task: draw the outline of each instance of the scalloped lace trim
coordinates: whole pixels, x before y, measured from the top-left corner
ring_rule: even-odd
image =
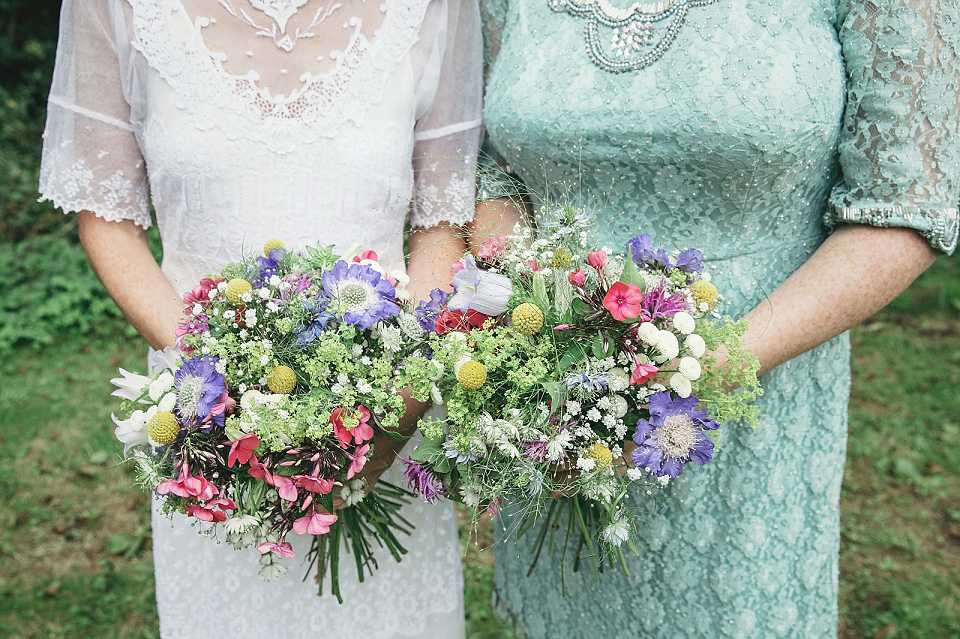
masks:
[[[120,170],[114,171],[108,179],[95,182],[94,171],[80,158],[68,168],[60,171],[56,162],[45,164],[41,173],[38,202],[49,201],[66,213],[74,213],[86,210],[92,212],[98,217],[115,222],[130,220],[143,229],[151,228],[152,224],[148,201],[148,189],[145,182],[138,181],[136,185]]]
[[[464,225],[472,221],[474,216],[474,175],[454,176],[449,179],[446,187],[442,190],[434,184],[421,178],[417,178],[415,191],[417,195],[414,211],[410,215],[410,224],[412,228],[430,228],[444,222],[448,222],[453,225]]]
[[[335,68],[328,73],[310,76],[304,87],[288,96],[275,96],[255,84],[253,75],[230,75],[207,49],[199,35],[185,38],[174,30],[171,4],[155,0],[128,0],[133,8],[133,45],[171,86],[176,93],[178,106],[190,112],[201,129],[218,127],[231,139],[246,137],[265,144],[272,152],[285,153],[323,137],[334,137],[342,125],[349,121],[361,126],[368,105],[382,102],[387,77],[417,39],[427,5],[426,1],[385,0],[385,14],[376,38],[370,41],[359,33],[352,39]]]

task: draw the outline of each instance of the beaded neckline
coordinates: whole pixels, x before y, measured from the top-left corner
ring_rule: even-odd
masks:
[[[608,72],[619,73],[644,69],[662,58],[675,39],[686,18],[689,8],[713,4],[718,0],[666,0],[655,2],[636,2],[628,8],[617,8],[607,0],[548,0],[548,4],[553,11],[585,19],[585,36],[587,53],[595,65]],[[611,53],[605,52],[600,33],[601,27],[612,30],[609,38]],[[662,30],[662,34],[658,40],[656,33]]]

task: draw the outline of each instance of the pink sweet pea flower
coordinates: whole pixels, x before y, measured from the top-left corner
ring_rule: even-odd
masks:
[[[272,479],[273,475],[265,464],[259,462],[256,455],[252,455],[251,458],[250,467],[248,470],[248,474],[253,477],[256,478],[264,479],[267,483],[272,485]]]
[[[244,464],[250,460],[260,441],[257,435],[250,433],[242,436],[231,444],[228,459],[228,467],[232,468],[236,462]]]
[[[330,532],[330,526],[334,524],[338,519],[337,515],[325,513],[319,513],[314,510],[312,514],[303,517],[294,521],[293,528],[294,532],[301,535],[305,534],[318,535],[326,534]]]
[[[207,522],[221,522],[226,520],[225,510],[236,510],[236,503],[227,498],[219,498],[207,501],[205,504],[200,505],[194,504],[187,504],[185,507],[189,515]],[[219,506],[220,510],[215,509]]]
[[[273,553],[285,558],[295,558],[296,556],[292,549],[292,545],[288,542],[282,540],[278,543],[271,543],[265,542],[258,545],[257,549],[262,554]]]
[[[198,285],[183,295],[183,301],[185,305],[190,306],[199,302],[203,307],[209,305],[209,292],[216,287],[220,282],[224,282],[225,278],[203,278]]]
[[[621,321],[638,317],[642,311],[641,305],[643,298],[642,291],[636,286],[616,281],[610,288],[603,301],[603,305],[615,319]]]
[[[655,378],[660,370],[657,367],[649,364],[643,364],[638,362],[630,377],[630,385],[634,385],[641,384]]]
[[[227,412],[232,412],[237,402],[225,391],[218,399],[216,403],[212,406],[207,419],[221,415]]]
[[[183,464],[181,468],[181,472],[179,476],[176,480],[172,479],[163,482],[157,487],[156,492],[160,495],[171,493],[184,498],[193,497],[199,500],[204,501],[211,499],[219,493],[219,489],[213,484],[201,476],[190,476],[187,464]]]
[[[451,277],[455,276],[458,273],[466,267],[465,261],[462,259],[451,265]]]
[[[329,420],[334,427],[334,433],[344,449],[349,443],[360,444],[374,437],[374,430],[368,423],[372,413],[362,405],[358,405],[353,412],[340,406],[334,411]]]
[[[581,288],[585,285],[585,275],[582,269],[577,268],[577,270],[568,274],[568,280],[570,284],[576,287]]]
[[[352,479],[357,473],[361,472],[367,461],[366,453],[370,450],[370,444],[366,444],[354,450],[354,455],[348,455],[351,460],[347,473],[347,480]]]
[[[291,478],[296,485],[312,493],[329,494],[332,490],[335,483],[333,479],[326,479],[308,475],[296,475]]]
[[[588,263],[599,273],[601,273],[606,263],[607,256],[605,252],[601,250],[601,251],[592,252],[588,253]]]
[[[506,236],[488,238],[488,239],[482,242],[476,254],[476,258],[487,259],[491,259],[500,256],[506,249],[509,245],[509,241]]]
[[[353,262],[358,263],[364,260],[370,260],[378,262],[378,256],[376,252],[371,250],[367,250],[362,252],[359,256],[355,256],[352,260]]]
[[[269,478],[265,478],[266,482],[274,486],[277,490],[281,499],[292,502],[298,499],[298,493],[296,485],[292,479],[284,476],[274,474]]]

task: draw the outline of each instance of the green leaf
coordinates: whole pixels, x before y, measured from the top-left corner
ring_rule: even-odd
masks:
[[[587,313],[591,310],[587,303],[578,297],[573,300],[572,305],[573,312],[576,314],[582,315]]]
[[[563,395],[563,390],[561,382],[544,382],[540,385],[547,391],[551,398],[551,402],[553,406],[559,406],[562,401]]]
[[[444,455],[440,460],[432,464],[433,470],[437,472],[442,474],[446,474],[452,471],[454,465],[452,459]]]
[[[442,439],[436,439],[424,438],[417,446],[411,454],[411,458],[416,461],[433,465],[442,459],[446,459],[442,446]]]
[[[578,344],[573,344],[567,351],[561,359],[558,367],[560,372],[564,372],[587,357],[587,351]]]
[[[598,333],[598,334],[593,343],[592,350],[594,357],[598,359],[603,359],[608,356],[607,349],[610,345],[605,342],[603,335]]]
[[[626,284],[637,286],[641,291],[645,290],[645,282],[632,259],[628,256],[625,260],[624,268],[619,280]]]
[[[535,272],[533,275],[532,290],[534,298],[538,306],[544,311],[550,308],[550,307],[545,278],[541,272]]]

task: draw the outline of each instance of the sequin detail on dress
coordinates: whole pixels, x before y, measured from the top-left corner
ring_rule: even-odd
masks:
[[[616,8],[606,0],[547,0],[552,11],[565,13],[585,20],[584,36],[588,55],[595,65],[608,72],[619,73],[634,71],[648,67],[663,57],[676,38],[690,8],[713,4],[718,0],[669,0],[658,2],[638,2],[627,8]],[[609,39],[612,55],[604,51],[601,27],[612,30]],[[658,41],[655,34],[662,29],[663,34]]]

